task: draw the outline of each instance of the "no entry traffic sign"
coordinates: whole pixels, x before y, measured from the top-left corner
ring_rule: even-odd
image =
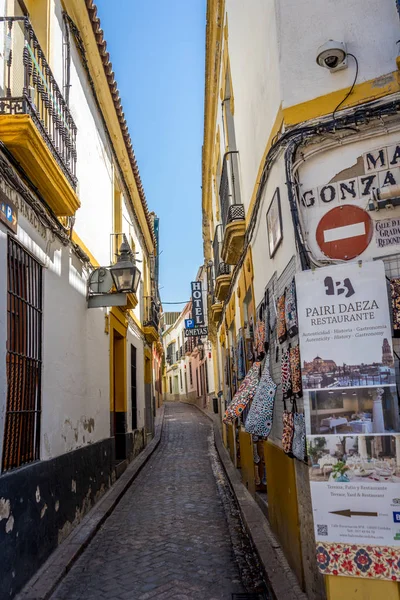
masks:
[[[373,232],[373,227],[371,219],[369,215],[364,209],[346,204],[332,209],[321,218],[316,231],[316,239],[319,246],[324,255],[333,259],[350,260],[358,256],[364,252],[368,246],[371,240]]]

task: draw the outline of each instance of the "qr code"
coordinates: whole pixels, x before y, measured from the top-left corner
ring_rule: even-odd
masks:
[[[319,525],[318,523],[317,528],[317,534],[320,536],[327,536],[328,534],[328,525]]]

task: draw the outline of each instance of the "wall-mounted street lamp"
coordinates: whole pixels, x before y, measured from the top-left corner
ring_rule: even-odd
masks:
[[[126,239],[124,239],[119,250],[117,261],[114,265],[107,267],[100,267],[91,273],[88,283],[88,308],[119,306],[127,306],[127,293],[136,293],[140,280],[141,273],[137,267]],[[116,291],[112,291],[115,286]]]
[[[123,241],[120,246],[118,258],[116,263],[109,268],[116,288],[118,293],[136,293],[139,284],[141,273],[132,260],[131,256],[132,256],[131,250],[127,242]]]

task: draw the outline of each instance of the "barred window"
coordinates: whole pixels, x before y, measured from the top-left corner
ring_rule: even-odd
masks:
[[[8,237],[8,250],[7,341],[6,367],[7,371],[7,393],[2,468],[5,471],[39,459],[40,443],[41,383],[42,349],[42,267],[14,238]]]

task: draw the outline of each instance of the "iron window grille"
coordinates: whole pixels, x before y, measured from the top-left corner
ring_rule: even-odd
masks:
[[[2,464],[2,470],[6,471],[40,459],[41,378],[42,361],[42,267],[14,238],[8,237],[7,298],[7,352],[6,356],[7,392]]]

